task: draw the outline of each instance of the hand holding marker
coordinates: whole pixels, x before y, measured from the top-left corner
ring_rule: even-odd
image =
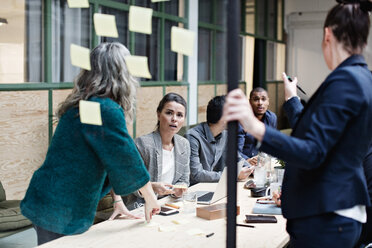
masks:
[[[297,84],[296,86],[298,90],[304,94],[305,95],[306,95],[305,91]],[[288,79],[291,83],[293,81],[291,77],[289,76],[287,76]]]

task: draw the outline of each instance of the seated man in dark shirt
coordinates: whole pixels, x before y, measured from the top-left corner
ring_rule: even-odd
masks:
[[[202,182],[215,182],[219,181],[223,169],[225,165],[225,156],[227,144],[227,137],[226,122],[221,118],[225,101],[225,96],[217,96],[210,100],[207,107],[207,121],[199,124],[186,132],[185,137],[189,140],[191,149],[190,156],[190,185]],[[238,169],[239,174],[237,179],[241,180],[246,179],[251,173],[254,168],[248,168],[250,164],[238,154],[238,164],[243,166],[242,170]]]
[[[272,112],[268,110],[269,103],[269,99],[267,91],[262,88],[258,87],[253,89],[250,93],[250,98],[249,100],[252,107],[254,113],[257,118],[267,125],[276,128],[277,126],[277,116]],[[254,137],[244,131],[240,124],[238,130],[238,150],[241,156],[248,161],[251,165],[256,165],[257,161],[257,156],[258,151],[256,147],[256,143]]]

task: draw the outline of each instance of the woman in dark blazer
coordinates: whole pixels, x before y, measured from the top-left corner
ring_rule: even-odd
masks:
[[[369,12],[372,8],[372,3],[368,1],[354,1],[342,1],[330,10],[325,21],[322,48],[326,64],[332,71],[312,97],[304,109],[296,94],[296,79],[291,83],[283,73],[286,102],[284,106],[293,129],[291,136],[287,136],[272,128],[265,125],[255,118],[251,108],[242,91],[234,90],[228,95],[225,110],[227,121],[239,120],[245,130],[253,135],[257,140],[261,150],[287,162],[281,197],[283,214],[287,219],[287,230],[290,235],[290,247],[354,247],[361,232],[362,223],[366,221],[366,209],[370,204],[362,164],[372,137],[372,76],[361,53],[366,45],[370,26]]]
[[[189,167],[190,155],[190,146],[188,140],[177,133],[183,125],[186,117],[187,105],[183,97],[175,93],[167,93],[160,102],[157,111],[158,122],[156,130],[146,135],[139,137],[135,140],[136,145],[139,152],[150,175],[150,180],[154,191],[158,196],[162,196],[170,194],[174,194],[176,197],[180,197],[186,191],[189,184],[190,166]],[[133,194],[125,197],[125,202],[129,209],[135,208],[134,204],[143,202],[143,197],[138,191]],[[120,206],[114,205],[115,210],[111,219],[120,213]],[[185,188],[173,188],[173,185],[185,185]],[[113,195],[115,201],[120,200],[120,196]]]

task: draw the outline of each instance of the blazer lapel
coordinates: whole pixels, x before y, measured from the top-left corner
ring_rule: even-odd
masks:
[[[162,173],[162,143],[160,134],[158,130],[154,132],[154,140],[156,156],[156,162],[158,170],[157,171],[157,177],[155,181],[160,181]]]
[[[174,176],[173,183],[177,182],[182,175],[183,171],[183,165],[185,164],[184,157],[185,159],[184,153],[185,155],[186,150],[181,147],[181,143],[177,134],[173,137],[174,146],[175,162],[175,172]]]

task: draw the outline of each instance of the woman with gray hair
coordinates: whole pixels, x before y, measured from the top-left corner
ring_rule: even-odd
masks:
[[[38,245],[58,238],[62,236],[83,233],[92,225],[99,200],[112,189],[117,193],[123,195],[129,194],[139,189],[146,202],[146,219],[159,212],[159,206],[149,181],[150,177],[133,141],[127,131],[125,115],[130,118],[134,107],[137,82],[128,72],[125,62],[124,57],[130,55],[129,51],[120,43],[102,43],[91,52],[90,59],[92,70],[82,70],[76,79],[73,91],[60,106],[57,112],[59,122],[55,132],[44,162],[40,168],[34,173],[25,197],[21,203],[22,214],[32,221],[36,230],[38,238]],[[79,100],[84,100],[99,103],[101,113],[102,125],[91,125],[80,122],[79,113]]]

